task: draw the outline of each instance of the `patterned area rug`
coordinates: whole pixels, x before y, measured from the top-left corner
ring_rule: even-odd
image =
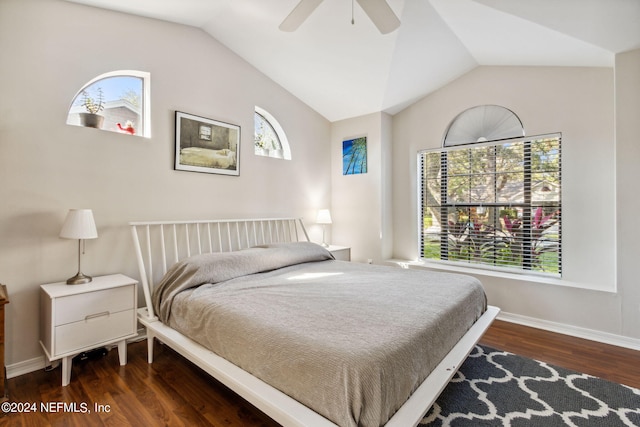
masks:
[[[571,426],[589,427],[640,426],[640,390],[632,388],[509,353],[477,345],[422,421],[419,426],[440,427],[479,427],[483,426],[540,427]]]

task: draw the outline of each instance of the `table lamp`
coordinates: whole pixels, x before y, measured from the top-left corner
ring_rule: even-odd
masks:
[[[84,284],[92,281],[92,277],[85,275],[81,272],[81,245],[85,239],[90,239],[97,238],[98,236],[92,212],[90,209],[70,209],[67,215],[59,237],[69,239],[78,239],[78,272],[75,276],[68,279],[66,284]]]
[[[323,226],[323,239],[322,246],[327,247],[330,245],[326,243],[325,238],[325,229],[327,224],[332,224],[332,220],[331,218],[330,211],[327,209],[321,209],[318,211],[316,223],[324,225]]]

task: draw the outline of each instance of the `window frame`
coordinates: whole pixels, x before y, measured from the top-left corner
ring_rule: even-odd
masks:
[[[561,195],[562,183],[562,133],[557,133],[456,145],[422,150],[417,152],[417,214],[418,257],[420,262],[511,273],[558,278],[562,278],[562,199]],[[443,163],[438,164],[440,187],[440,201],[432,206],[439,206],[441,216],[437,219],[441,227],[439,233],[427,233],[424,221],[426,216],[433,215],[428,211],[429,205],[425,200],[427,181],[426,155],[430,153],[441,153],[445,153],[468,150],[474,148],[505,146],[509,144],[524,144],[522,146],[546,139],[557,139],[557,200],[555,205],[544,201],[531,199],[531,178],[532,170],[531,153],[523,152],[523,202],[511,202],[501,201],[485,202],[469,201],[465,203],[447,201],[448,193],[446,171],[443,178]],[[506,266],[495,262],[491,263],[478,262],[476,258],[451,260],[446,254],[442,260],[442,245],[446,247],[445,251],[449,250],[451,237],[449,226],[449,209],[468,208],[469,215],[473,209],[492,206],[496,208],[507,206],[511,207],[516,204],[523,210],[522,227],[529,232],[522,232],[522,263],[516,267],[512,265]],[[544,243],[544,239],[538,235],[539,240],[531,241],[535,227],[540,234],[541,224],[533,209],[544,206],[556,208],[557,219],[552,219],[553,225],[557,224],[557,272],[538,271],[533,268],[532,253],[535,244]],[[440,259],[428,257],[425,252],[428,234],[440,236]],[[494,246],[498,232],[503,230],[494,224]],[[497,176],[499,172],[496,166],[493,171],[484,174]],[[467,224],[474,228],[477,224],[470,220]],[[446,219],[446,227],[441,226]],[[525,186],[528,179],[529,189]],[[499,220],[500,216],[494,216]]]
[[[282,149],[282,157],[271,155],[272,150],[269,150],[269,155],[259,154],[258,153],[254,144],[254,154],[258,156],[276,158],[280,158],[286,160],[291,160],[292,158],[290,146],[286,135],[283,128],[273,115],[264,109],[258,106],[254,106],[254,121],[257,114],[269,125],[274,132]],[[255,125],[254,127],[254,141],[255,139]]]
[[[140,79],[142,83],[141,103],[142,102],[140,114],[142,127],[135,135],[147,138],[151,138],[151,118],[150,85],[150,73],[136,70],[116,70],[99,75],[90,80],[81,87],[77,92],[72,99],[67,116],[67,125],[69,115],[77,99],[82,96],[83,92],[96,83],[106,79],[121,77],[131,77]],[[104,129],[100,129],[105,131],[112,132],[112,130]]]

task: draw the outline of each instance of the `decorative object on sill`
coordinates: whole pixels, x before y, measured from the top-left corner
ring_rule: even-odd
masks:
[[[119,123],[116,123],[117,126],[119,130],[125,133],[130,133],[128,134],[134,135],[135,134],[135,130],[131,121],[127,121],[124,127]]]
[[[328,224],[332,224],[332,220],[331,218],[330,211],[327,209],[320,209],[318,212],[316,221],[318,224],[322,224],[323,228],[323,237],[322,246],[327,248],[330,244],[326,243],[325,237],[326,225]]]
[[[199,172],[228,175],[239,176],[239,170],[240,126],[235,125],[176,111],[175,162],[175,170]]]
[[[97,114],[104,109],[105,101],[103,92],[101,87],[97,87],[97,96],[91,96],[87,90],[82,90],[82,106],[88,111],[84,113],[79,113],[81,126],[90,127],[99,129],[102,127],[104,120],[104,116]]]
[[[81,272],[81,247],[85,239],[93,239],[98,237],[95,223],[91,209],[70,209],[68,213],[61,231],[59,237],[69,239],[78,239],[78,271],[76,275],[67,280],[66,284],[82,284],[91,282],[92,277],[85,275]]]

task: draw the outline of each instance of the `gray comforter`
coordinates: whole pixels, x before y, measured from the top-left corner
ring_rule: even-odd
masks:
[[[179,263],[170,270],[154,293],[154,305],[163,322],[341,426],[381,426],[388,420],[482,313],[486,307],[486,299],[479,281],[468,276],[411,270],[337,261],[323,248],[312,243],[267,246],[230,253],[194,257]]]

